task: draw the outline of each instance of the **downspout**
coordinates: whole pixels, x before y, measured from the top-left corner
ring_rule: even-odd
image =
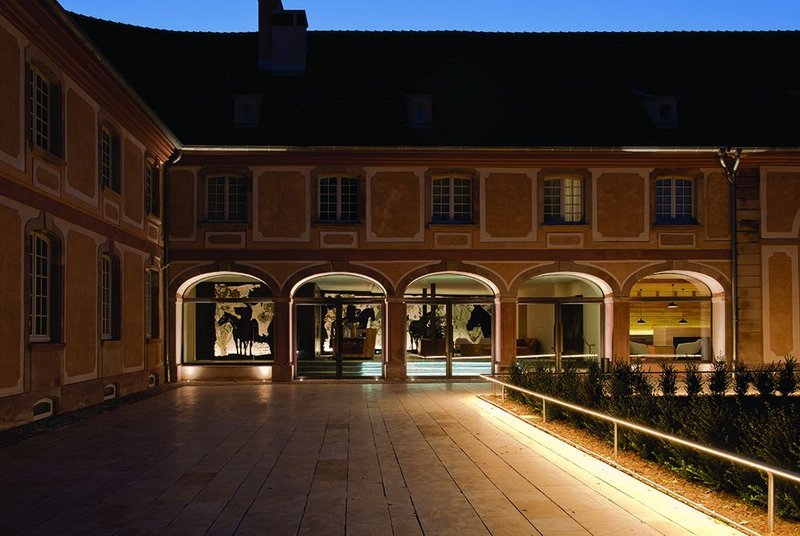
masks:
[[[162,197],[162,220],[163,252],[163,260],[161,274],[161,286],[164,317],[162,329],[164,376],[166,383],[174,383],[176,379],[172,378],[170,362],[170,338],[171,328],[169,318],[169,295],[168,286],[169,282],[170,250],[169,238],[170,234],[170,213],[168,209],[170,200],[169,195],[170,189],[168,184],[169,176],[169,169],[180,161],[182,157],[182,150],[177,148],[163,166]]]
[[[740,164],[742,148],[733,149],[729,147],[720,148],[718,154],[720,163],[726,174],[730,189],[729,212],[731,235],[731,299],[732,303],[731,320],[731,331],[732,339],[731,358],[732,368],[737,369],[739,320],[738,309],[738,236],[736,188],[737,188],[737,171]]]

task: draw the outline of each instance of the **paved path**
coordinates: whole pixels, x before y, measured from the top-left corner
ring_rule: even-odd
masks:
[[[492,408],[474,396],[491,388],[477,383],[329,384],[186,386],[0,450],[0,534],[91,534],[392,535],[578,535],[739,534]]]

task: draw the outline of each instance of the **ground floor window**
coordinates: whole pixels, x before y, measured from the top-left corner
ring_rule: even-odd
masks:
[[[184,328],[183,359],[184,363],[211,362],[222,362],[273,361],[273,334],[272,325],[274,306],[269,291],[262,282],[242,276],[219,276],[195,284],[184,294],[182,315]]]

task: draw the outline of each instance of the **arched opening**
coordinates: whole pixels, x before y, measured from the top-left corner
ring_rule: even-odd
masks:
[[[271,291],[264,282],[250,275],[230,272],[219,272],[194,278],[183,285],[178,293],[178,325],[181,331],[179,341],[179,353],[182,364],[253,363],[265,364],[273,360],[273,344],[272,323],[274,308]]]
[[[295,374],[297,378],[379,378],[384,376],[383,323],[386,294],[381,285],[372,279],[356,274],[337,273],[315,276],[300,282],[292,292],[293,310],[293,323],[296,363]]]
[[[605,299],[612,292],[608,284],[596,278],[582,274],[556,273],[538,276],[530,279],[520,286],[518,296],[516,359],[521,364],[540,364],[560,370],[566,366],[574,368],[584,368],[592,361],[599,362],[602,357],[606,357],[605,344],[606,307]]]
[[[656,361],[711,361],[716,354],[724,355],[724,291],[720,284],[707,276],[687,272],[669,271],[646,276],[635,283],[631,289],[629,326],[630,336],[630,353],[632,357]]]
[[[425,276],[411,283],[405,291],[406,313],[406,372],[408,377],[462,377],[493,373],[493,354],[492,334],[495,324],[495,313],[494,300],[496,291],[489,282],[470,274],[448,272]]]

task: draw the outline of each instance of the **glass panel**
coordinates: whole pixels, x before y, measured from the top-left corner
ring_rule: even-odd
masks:
[[[207,219],[210,221],[223,221],[225,218],[225,177],[208,178],[208,193],[207,197],[208,201]]]
[[[547,179],[544,183],[544,219],[545,223],[557,223],[562,221],[561,204],[561,179]]]
[[[299,304],[296,309],[296,326],[297,376],[310,378],[319,377],[335,377],[337,373],[335,334],[336,318],[336,307],[332,304]]]
[[[687,223],[693,220],[692,185],[692,181],[687,179],[675,179],[675,217],[676,221],[685,222]]]
[[[492,373],[492,327],[493,323],[490,305],[472,304],[452,304],[453,343],[452,376],[473,376]]]
[[[351,221],[353,222],[358,220],[358,181],[354,178],[341,178],[341,212],[340,221]]]
[[[599,358],[601,334],[601,304],[597,303],[588,304],[561,304],[561,320],[563,332],[562,367],[570,367],[584,369],[588,367],[589,362],[598,362]]]
[[[336,201],[337,197],[336,188],[337,178],[324,178],[320,180],[320,190],[319,194],[320,200],[320,212],[319,219],[325,221],[335,221],[337,218],[337,205]]]
[[[275,308],[272,301],[264,299],[266,293],[263,285],[259,283],[217,282],[210,281],[197,284],[191,291],[192,297],[202,301],[184,303],[183,317],[184,331],[184,362],[208,361],[213,362],[268,362],[273,360],[272,349],[273,342],[272,323]]]
[[[432,219],[435,221],[450,221],[450,178],[434,179],[432,190]]]
[[[540,304],[519,304],[518,309],[518,327],[516,345],[517,362],[524,366],[542,365],[555,368],[555,341],[554,337],[555,315],[555,304]]]
[[[446,309],[444,305],[434,305],[408,304],[407,309],[407,338],[406,353],[407,375],[411,377],[445,377],[447,373],[445,330]]]
[[[343,306],[342,321],[342,339],[341,343],[342,355],[342,377],[370,377],[379,378],[383,376],[381,337],[382,306],[378,303],[371,304],[348,304]]]
[[[33,144],[44,149],[49,150],[49,124],[50,102],[50,88],[48,82],[37,72],[33,70],[31,84],[31,109],[32,119],[31,124]]]
[[[239,222],[246,220],[246,192],[245,179],[242,177],[228,177],[228,220]]]
[[[453,221],[464,222],[468,222],[472,220],[472,215],[471,210],[472,204],[471,179],[453,179]]]

